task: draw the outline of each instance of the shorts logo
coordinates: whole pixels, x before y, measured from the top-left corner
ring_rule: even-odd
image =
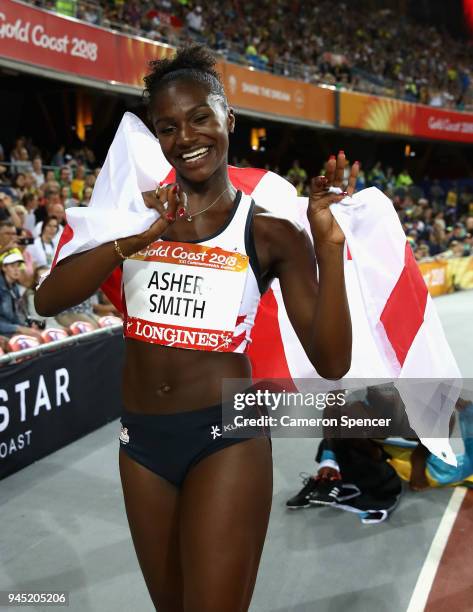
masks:
[[[129,441],[128,429],[124,427],[122,427],[121,430],[119,437],[120,442],[124,443],[122,444],[127,444]]]
[[[222,436],[219,426],[215,425],[211,426],[211,434],[214,440],[218,437]]]

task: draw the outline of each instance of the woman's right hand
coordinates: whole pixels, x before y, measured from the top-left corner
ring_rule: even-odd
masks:
[[[127,238],[120,239],[120,246],[125,254],[134,253],[146,247],[162,236],[166,232],[167,228],[175,222],[177,216],[181,217],[185,215],[187,204],[187,199],[177,183],[167,185],[161,185],[154,191],[143,192],[142,194],[144,201],[146,207],[155,210],[159,213],[159,217],[148,229],[141,233]]]

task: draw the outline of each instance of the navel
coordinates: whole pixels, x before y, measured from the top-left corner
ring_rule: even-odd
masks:
[[[157,392],[158,395],[163,395],[169,393],[171,390],[171,386],[167,383],[163,383],[158,387]]]

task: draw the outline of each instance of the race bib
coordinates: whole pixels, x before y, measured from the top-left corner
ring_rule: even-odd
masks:
[[[233,350],[231,343],[242,298],[248,266],[248,256],[237,252],[226,251],[220,248],[188,243],[157,241],[127,260],[123,263],[123,279],[128,317],[125,328],[125,336],[148,342],[181,348],[229,352]]]

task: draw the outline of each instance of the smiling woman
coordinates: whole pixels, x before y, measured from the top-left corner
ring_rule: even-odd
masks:
[[[290,321],[310,361],[322,377],[338,379],[349,370],[351,358],[351,324],[345,290],[343,256],[344,236],[328,207],[354,191],[358,165],[352,168],[347,191],[338,195],[329,191],[329,186],[341,186],[345,164],[343,151],[328,161],[326,177],[312,179],[308,215],[315,250],[307,233],[289,221],[273,216],[235,188],[229,178],[227,162],[229,138],[235,127],[235,116],[227,101],[210,51],[199,45],[179,50],[175,58],[151,62],[151,72],[145,79],[149,114],[164,155],[176,172],[176,182],[143,194],[145,205],[160,214],[147,230],[62,259],[37,291],[35,303],[39,313],[47,317],[84,300],[121,264],[123,268],[126,358],[124,367],[122,428],[119,462],[126,509],[136,553],[153,603],[162,612],[243,612],[249,608],[267,528],[272,498],[271,441],[263,426],[256,437],[222,437],[222,380],[226,378],[251,379],[251,368],[247,353],[259,300],[274,279],[278,277]]]

